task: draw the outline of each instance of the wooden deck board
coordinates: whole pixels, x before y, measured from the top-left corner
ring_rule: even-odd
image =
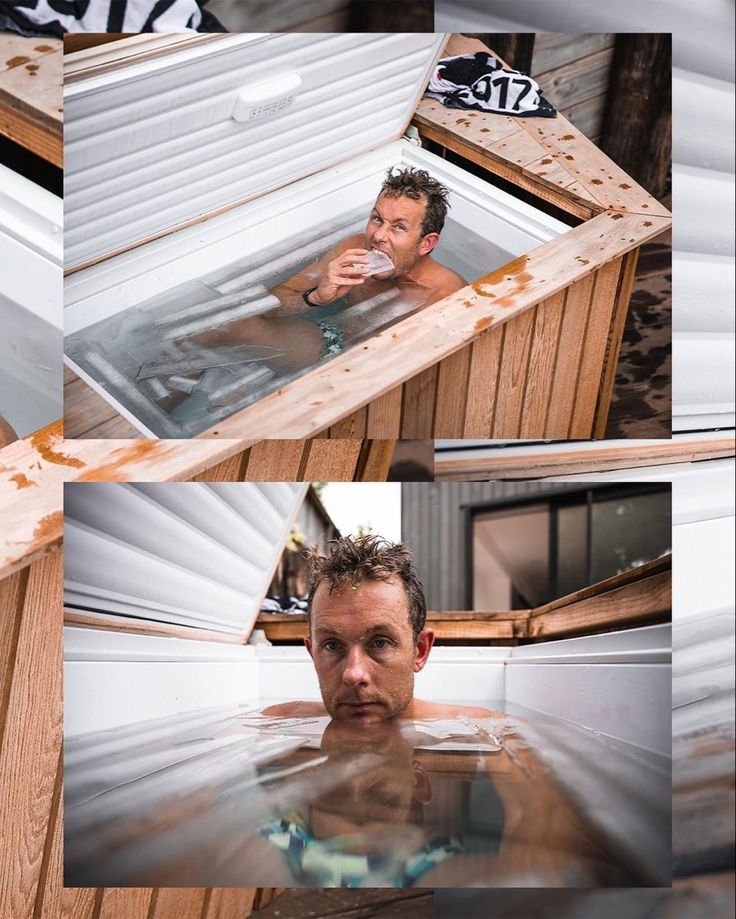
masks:
[[[63,163],[62,134],[62,41],[54,38],[29,38],[7,33],[0,33],[0,133],[59,167]]]
[[[538,478],[678,463],[683,463],[734,456],[736,445],[734,438],[725,436],[721,439],[683,442],[666,440],[628,445],[623,441],[613,447],[607,446],[594,450],[585,449],[566,451],[545,450],[538,453],[515,454],[513,448],[495,451],[490,455],[459,458],[437,458],[435,462],[435,481],[454,481]]]

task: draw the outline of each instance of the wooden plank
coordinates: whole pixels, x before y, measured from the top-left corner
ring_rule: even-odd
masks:
[[[604,94],[599,96],[595,96],[567,109],[566,116],[571,124],[597,146],[602,130],[607,96]]]
[[[0,33],[0,132],[22,146],[58,166],[62,166],[62,102],[61,79],[62,44],[57,38],[28,38],[6,33]]]
[[[671,571],[664,571],[646,578],[546,612],[535,610],[529,624],[529,636],[535,638],[551,638],[603,629],[622,628],[669,619],[671,612]]]
[[[328,435],[330,438],[341,439],[345,438],[352,439],[361,439],[366,436],[366,432],[368,409],[366,405],[331,426]]]
[[[200,919],[206,905],[207,889],[199,888],[157,888],[149,918],[150,919]]]
[[[147,919],[152,903],[154,890],[148,888],[104,888],[102,894],[98,919]]]
[[[518,637],[515,622],[489,622],[469,620],[465,621],[437,620],[430,625],[433,630],[437,639],[448,639],[452,640],[471,639],[475,640],[480,639],[491,641],[497,639],[512,639]]]
[[[561,292],[537,306],[534,332],[529,360],[529,368],[519,431],[519,438],[532,438],[531,431],[547,430],[547,417],[550,403],[565,303],[565,293]]]
[[[60,619],[62,580],[62,553],[58,551],[39,561],[29,570],[21,616],[17,647],[0,754],[0,773],[3,777],[0,793],[0,811],[3,815],[3,845],[0,849],[0,899],[9,916],[22,918],[33,914],[41,875],[48,868],[47,826],[53,817],[52,807],[62,741],[61,670],[62,656]]]
[[[619,286],[610,325],[596,409],[593,436],[597,438],[603,438],[605,434],[613,391],[622,339],[627,318],[640,250],[636,249],[624,256]]]
[[[401,432],[401,422],[403,387],[399,385],[380,396],[368,405],[368,413],[366,429],[367,438],[390,439],[399,439]]]
[[[579,57],[536,78],[543,87],[543,93],[552,105],[567,116],[568,108],[591,98],[603,95],[607,90],[613,55],[613,47],[611,45],[586,56]]]
[[[594,282],[594,274],[589,274],[566,290],[565,301],[550,397],[549,409],[544,429],[544,438],[555,439],[566,439],[569,435],[574,396],[578,377],[578,368],[581,362],[584,339]]]
[[[496,408],[493,421],[492,438],[518,438],[522,420],[521,416],[529,369],[529,360],[535,325],[536,308],[520,315],[506,325],[497,387]]]
[[[306,449],[306,443],[302,440],[266,440],[254,445],[248,452],[247,464],[244,471],[244,477],[251,481],[298,481],[299,472]]]
[[[485,438],[491,436],[497,396],[504,336],[506,325],[483,333],[472,345],[467,391],[467,401],[462,437]]]
[[[403,403],[401,421],[401,439],[425,439],[433,436],[434,417],[437,383],[438,368],[434,365],[421,371],[406,381],[403,388]]]
[[[690,441],[686,443],[675,441],[649,441],[628,446],[622,441],[614,447],[601,447],[595,450],[577,450],[561,452],[547,450],[519,455],[512,450],[501,450],[491,456],[477,456],[459,459],[439,458],[435,460],[435,481],[454,481],[538,478],[586,473],[732,457],[736,451],[734,437],[726,437],[716,440]]]
[[[672,553],[656,558],[636,567],[612,576],[545,604],[530,611],[532,616],[538,616],[570,605],[577,602],[599,596],[610,591],[618,589],[623,586],[641,581],[672,569]]]
[[[608,48],[613,48],[614,38],[613,33],[594,33],[579,35],[571,35],[564,33],[537,33],[534,46],[530,75],[542,83],[543,93],[546,88],[544,84],[545,74],[575,60]]]
[[[434,437],[453,438],[462,438],[464,429],[465,411],[467,403],[469,375],[471,360],[472,345],[469,345],[443,360],[438,367],[435,416],[433,429]]]
[[[198,435],[196,439],[249,437],[259,441],[273,436],[310,437],[328,428],[335,418],[353,411],[464,347],[487,329],[501,325],[611,260],[661,232],[669,223],[668,219],[617,213],[603,213],[402,321],[399,325],[373,336],[360,348],[342,354],[301,378],[296,386],[282,388]],[[423,440],[432,436],[431,431],[405,430],[406,415],[415,407],[406,389],[401,437]]]
[[[395,450],[396,440],[383,439],[365,440],[358,461],[354,478],[357,481],[380,482],[386,481]]]
[[[578,369],[577,383],[569,434],[570,439],[586,439],[592,436],[594,428],[594,419],[601,386],[601,374],[605,360],[622,267],[622,259],[616,259],[597,270],[588,316],[583,346]]]
[[[257,888],[216,888],[211,891],[210,899],[202,919],[245,919],[252,914]]]
[[[308,451],[304,465],[301,471],[301,481],[352,481],[355,475],[362,444],[361,440],[327,440],[313,439],[307,445]]]
[[[0,746],[2,746],[4,729],[8,709],[22,616],[22,611],[27,585],[28,569],[0,581],[0,633],[4,637],[0,644]]]
[[[192,477],[192,482],[239,482],[243,480],[244,476],[244,471],[247,466],[248,460],[248,451],[243,451],[242,453],[238,453],[221,462],[214,465]]]

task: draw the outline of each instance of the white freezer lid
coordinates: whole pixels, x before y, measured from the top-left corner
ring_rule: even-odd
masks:
[[[71,483],[65,490],[65,604],[80,609],[103,630],[121,617],[212,630],[248,639],[308,485],[297,483]]]
[[[443,34],[284,33],[212,36],[156,57],[93,73],[65,85],[65,255],[67,267],[83,265],[217,210],[263,194],[401,136],[411,117],[447,37]],[[274,114],[248,121],[249,105],[240,104],[245,122],[233,119],[239,94],[262,87],[263,105],[284,106]],[[289,87],[302,81],[289,104]]]

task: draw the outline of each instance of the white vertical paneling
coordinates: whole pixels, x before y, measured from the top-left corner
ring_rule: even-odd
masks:
[[[305,485],[293,483],[279,485],[179,483],[153,484],[69,483],[65,491],[65,604],[98,614],[119,614],[143,619],[242,634],[251,627],[285,541],[292,520],[305,492]]]
[[[67,265],[78,264],[239,200],[256,196],[399,136],[409,119],[444,36],[431,34],[328,34],[290,33],[269,35],[229,35],[69,84],[65,91],[65,250]],[[303,82],[292,104],[263,119],[241,122],[232,117],[239,91],[295,73]]]

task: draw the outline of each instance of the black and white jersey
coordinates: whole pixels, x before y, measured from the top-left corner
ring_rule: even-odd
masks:
[[[427,90],[427,95],[438,99],[448,107],[479,110],[489,112],[517,116],[555,117],[557,111],[541,94],[540,88],[536,81],[519,71],[505,69],[500,61],[491,54],[478,52],[443,59],[438,62]]]
[[[0,29],[31,35],[62,35],[67,32],[103,32],[120,33],[157,32],[218,32],[225,31],[217,19],[203,8],[203,3],[196,0],[0,0]]]

